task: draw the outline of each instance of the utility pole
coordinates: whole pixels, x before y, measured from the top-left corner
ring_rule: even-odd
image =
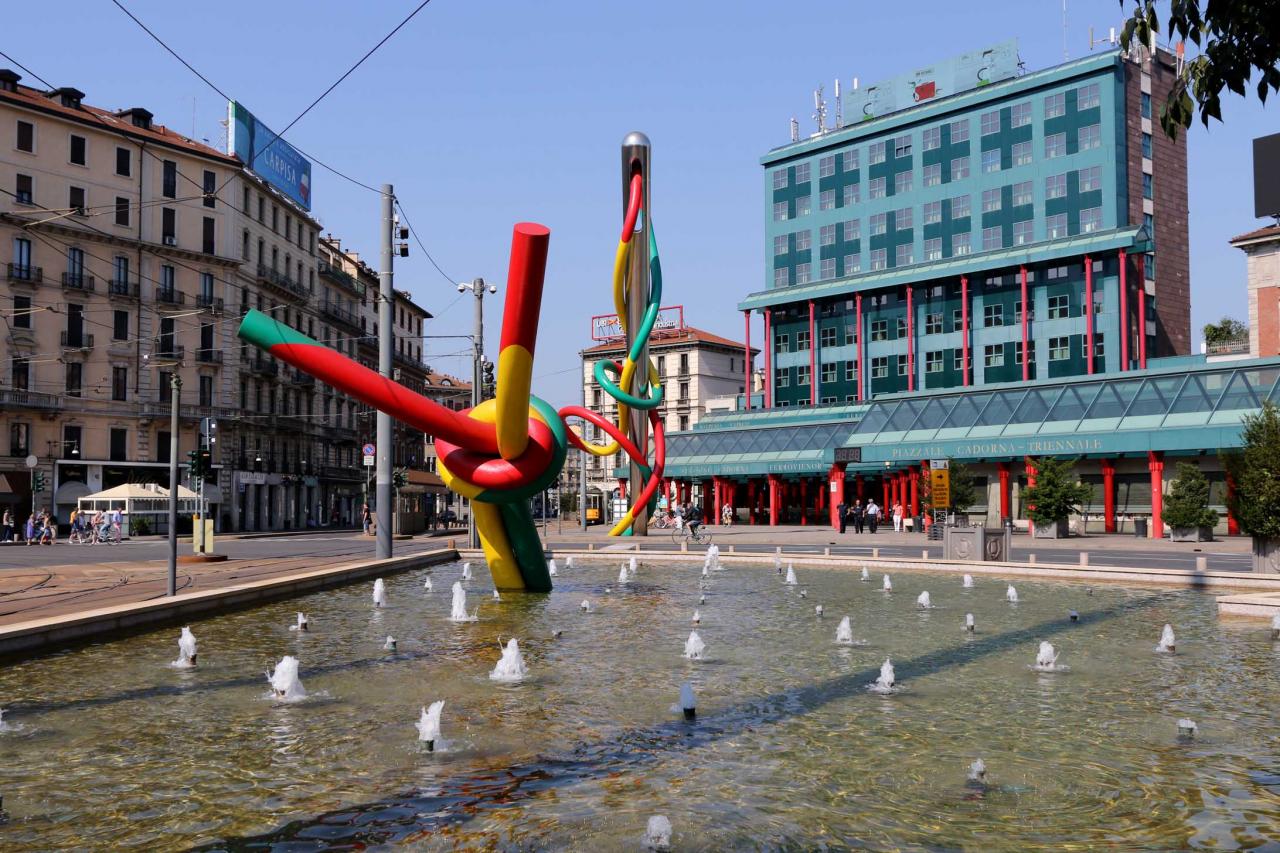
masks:
[[[472,338],[473,348],[473,365],[471,402],[472,408],[479,406],[483,399],[482,389],[484,354],[483,309],[483,300],[486,289],[492,295],[498,290],[495,285],[486,285],[484,278],[476,278],[469,284],[460,282],[457,287],[459,293],[471,291],[474,297],[474,325]],[[470,548],[479,548],[480,544],[474,518],[474,501],[469,501],[470,510],[468,514],[468,542]]]
[[[392,184],[383,184],[382,189],[382,210],[379,285],[379,374],[389,379],[392,375],[394,294],[393,283],[394,195]],[[391,558],[393,540],[391,518],[393,512],[392,485],[392,426],[390,414],[379,410],[376,415],[376,556],[380,559]]]
[[[171,597],[176,595],[177,555],[177,525],[178,509],[179,409],[182,381],[176,368],[170,378],[171,401],[170,436],[168,527],[168,568],[167,595]]]

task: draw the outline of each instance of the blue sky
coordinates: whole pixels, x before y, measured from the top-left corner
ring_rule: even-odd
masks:
[[[628,130],[644,130],[654,142],[653,207],[669,303],[683,303],[688,322],[740,340],[743,322],[734,306],[741,295],[764,286],[760,154],[788,140],[788,119],[795,114],[806,133],[813,128],[811,89],[857,76],[864,85],[954,54],[1017,36],[1022,59],[1031,71],[1063,61],[1062,6],[1048,0],[970,4],[924,0],[902,5],[855,2],[547,2],[436,0],[288,133],[291,142],[371,186],[390,181],[438,264],[454,279],[484,278],[503,284],[512,223],[531,219],[552,227],[552,242],[535,375],[535,391],[557,405],[579,399],[578,351],[589,342],[589,316],[610,311],[609,280],[621,208],[618,144]],[[284,126],[417,4],[417,0],[183,3],[125,0],[129,8],[206,76],[276,129]],[[54,84],[80,87],[89,103],[106,107],[145,106],[174,129],[221,144],[225,103],[106,0],[18,5],[6,10],[5,51]],[[1189,138],[1193,328],[1227,313],[1245,317],[1244,261],[1225,241],[1260,224],[1252,217],[1251,138],[1277,130],[1274,109],[1229,95],[1223,106],[1224,124],[1194,128]],[[376,263],[378,197],[314,167],[314,211],[327,229]],[[412,256],[397,263],[396,284],[438,316],[429,332],[444,335],[469,331],[472,309],[414,246]],[[1067,44],[1072,58],[1087,52],[1090,24],[1100,36],[1123,19],[1116,0],[1071,0]],[[466,374],[461,341],[428,340],[428,360],[440,370]],[[488,351],[496,350],[502,291],[486,305]]]

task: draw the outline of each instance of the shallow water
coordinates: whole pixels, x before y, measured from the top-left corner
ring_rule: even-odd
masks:
[[[177,628],[15,664],[0,670],[0,704],[12,729],[0,733],[0,792],[12,821],[0,829],[0,848],[31,850],[75,848],[165,850],[259,839],[271,843],[405,843],[425,849],[639,849],[649,815],[670,817],[675,850],[867,848],[1013,850],[1078,843],[1082,847],[1248,849],[1280,844],[1280,729],[1272,709],[1280,684],[1280,649],[1263,623],[1218,621],[1213,597],[1192,591],[1143,590],[1018,580],[1020,603],[1006,603],[1004,581],[982,578],[966,591],[959,576],[894,572],[892,595],[850,573],[797,569],[807,600],[770,569],[732,568],[709,577],[698,631],[707,645],[703,661],[681,657],[700,590],[700,561],[684,567],[645,566],[622,588],[612,561],[565,568],[551,596],[506,594],[496,603],[481,563],[466,586],[478,623],[448,622],[456,563],[386,579],[389,607],[374,610],[366,583],[191,624],[200,644],[199,668],[175,671]],[[306,701],[274,703],[264,673],[286,654],[299,657]],[[490,681],[501,641],[517,636],[530,673],[520,684]],[[423,705],[446,700],[437,752],[424,752],[414,726]],[[1031,672],[1040,639],[1052,641],[1069,673]],[[689,724],[671,710],[686,679],[698,693],[698,718]],[[866,691],[889,655],[901,690],[886,697]],[[985,791],[965,786],[967,768],[979,756],[989,768]],[[1177,654],[1157,654],[1153,648],[1166,621],[1178,632]],[[1200,724],[1198,740],[1180,744],[1175,721],[1185,715]],[[837,645],[836,626],[846,614],[858,646]],[[308,613],[311,632],[288,631],[298,609]],[[928,588],[935,609],[919,611],[915,598]],[[966,612],[975,614],[977,633],[962,631]],[[388,633],[398,638],[398,653],[381,650]]]

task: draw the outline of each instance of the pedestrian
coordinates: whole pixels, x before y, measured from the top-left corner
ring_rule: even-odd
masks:
[[[895,502],[892,508],[892,518],[895,532],[898,533],[902,532],[903,512],[903,508],[900,502]]]
[[[867,523],[870,534],[875,534],[880,520],[881,510],[874,500],[870,499],[868,502],[865,513]]]
[[[362,508],[362,522],[363,532],[366,536],[370,533],[371,523],[371,514],[369,506],[366,502]]]
[[[0,542],[7,542],[13,540],[13,515],[11,509],[6,507],[3,513],[2,521],[0,521]]]
[[[846,516],[848,508],[843,500],[837,505],[836,510],[839,531],[840,535],[846,533],[846,525],[847,521]]]
[[[27,547],[35,544],[37,536],[37,525],[36,516],[33,511],[28,518],[25,527],[25,538]]]
[[[722,524],[726,526],[731,526],[733,517],[733,507],[727,503],[722,508]]]
[[[861,534],[864,532],[865,518],[865,508],[860,498],[855,500],[855,504],[852,508],[854,530],[856,534]]]

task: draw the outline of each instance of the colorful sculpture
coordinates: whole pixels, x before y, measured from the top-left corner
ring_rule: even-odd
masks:
[[[497,589],[549,592],[552,584],[527,499],[551,486],[563,468],[569,443],[596,455],[610,455],[622,449],[638,464],[644,482],[625,516],[611,531],[612,536],[626,532],[652,502],[662,474],[665,450],[661,420],[655,411],[663,396],[659,376],[644,349],[657,317],[661,294],[661,273],[650,221],[643,208],[644,174],[633,169],[614,275],[614,301],[631,345],[623,362],[601,361],[594,369],[597,380],[620,403],[617,425],[582,407],[568,406],[558,412],[531,392],[531,378],[550,232],[544,225],[519,222],[514,228],[496,378],[496,398],[459,413],[407,389],[259,311],[251,310],[241,323],[238,336],[301,371],[435,437],[439,472],[447,487],[470,500],[475,524]],[[627,328],[626,311],[631,305],[627,272],[638,220],[648,238],[651,287],[645,296],[643,318],[637,329]],[[643,434],[638,442],[627,432],[628,409],[647,411],[654,438],[654,462],[650,466]],[[593,445],[566,427],[565,419],[575,417],[594,423],[613,440],[608,445]],[[646,396],[637,396],[636,373],[642,360],[650,383]]]

